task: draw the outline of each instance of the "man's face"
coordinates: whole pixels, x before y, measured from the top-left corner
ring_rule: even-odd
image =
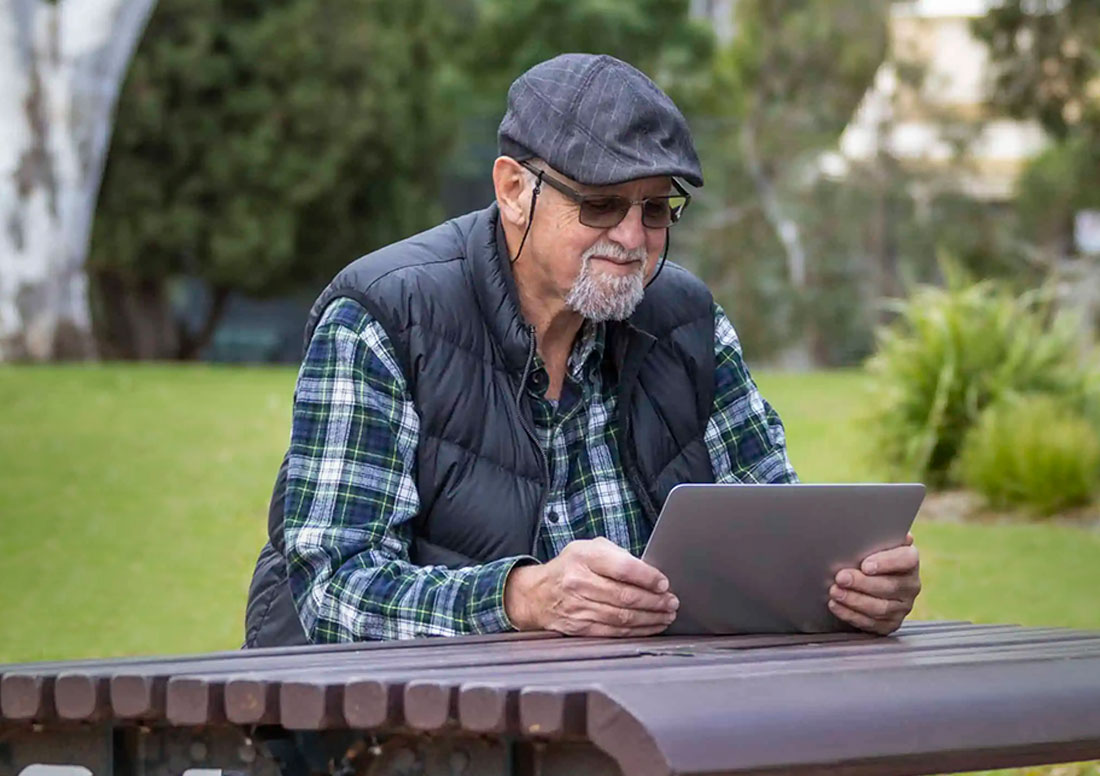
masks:
[[[578,216],[580,206],[544,182],[537,204],[530,242],[532,257],[538,265],[540,283],[546,292],[558,294],[572,310],[591,320],[621,320],[630,316],[642,298],[646,282],[655,270],[665,243],[666,228],[647,228],[642,224],[641,205],[634,205],[619,224],[606,228],[595,228],[580,223]],[[667,177],[647,178],[611,186],[592,187],[579,184],[552,170],[547,170],[548,174],[586,195],[618,195],[633,200],[670,194],[672,181]]]

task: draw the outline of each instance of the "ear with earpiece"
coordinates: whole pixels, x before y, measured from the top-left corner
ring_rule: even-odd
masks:
[[[514,159],[502,156],[495,161],[492,174],[497,203],[502,217],[511,225],[520,228],[527,228],[529,220],[528,197],[524,196],[527,185],[527,175]]]

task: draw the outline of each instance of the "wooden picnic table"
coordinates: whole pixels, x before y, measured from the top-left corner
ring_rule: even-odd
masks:
[[[925,774],[1100,758],[1100,632],[947,622],[912,622],[888,639],[856,633],[626,639],[572,639],[539,633],[238,651],[187,656],[74,661],[0,666],[0,774],[18,774],[31,763],[80,764],[96,774],[159,776],[204,767],[259,776],[319,773],[432,775],[729,774],[753,772],[876,774]]]

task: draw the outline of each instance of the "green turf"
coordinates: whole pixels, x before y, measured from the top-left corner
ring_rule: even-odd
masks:
[[[110,365],[0,368],[0,549],[0,662],[73,657],[198,651],[234,647],[240,644],[243,607],[252,564],[263,539],[268,494],[287,439],[293,368],[224,368],[189,366]],[[926,617],[1099,627],[1100,533],[1052,525],[965,525],[940,523],[921,526],[916,533],[923,552],[925,588],[916,614]],[[761,389],[785,417],[792,458],[805,481],[870,480],[875,475],[861,449],[857,415],[863,404],[863,381],[857,373],[823,373],[807,375],[761,375]]]
[[[802,480],[808,482],[881,481],[882,475],[871,463],[871,452],[859,428],[858,416],[864,406],[868,390],[866,380],[857,371],[836,371],[803,374],[781,373],[760,373],[754,375],[762,394],[779,412],[786,428],[789,455]]]
[[[287,438],[294,371],[287,369],[232,369],[162,366],[0,368],[0,406],[4,407],[4,430],[0,440],[0,547],[4,548],[0,594],[0,661],[86,656],[195,651],[238,646],[250,567],[263,538],[266,500]]]

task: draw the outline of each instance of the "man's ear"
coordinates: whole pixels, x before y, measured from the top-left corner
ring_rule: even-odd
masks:
[[[527,176],[524,169],[512,157],[502,156],[496,159],[493,166],[492,176],[497,201],[502,219],[514,226],[524,229],[528,216],[530,192],[527,191]]]

